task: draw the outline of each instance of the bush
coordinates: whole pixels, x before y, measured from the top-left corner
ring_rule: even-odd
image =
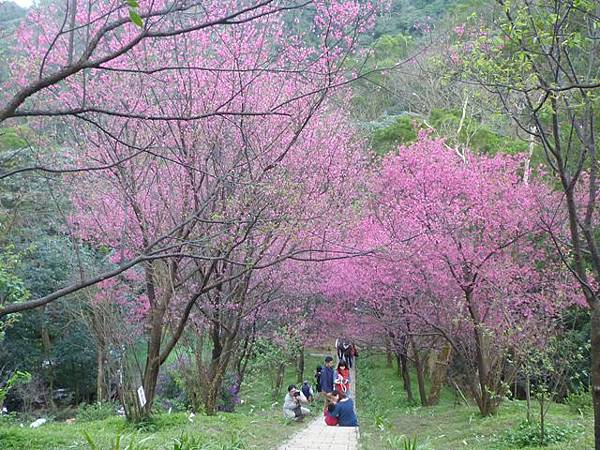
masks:
[[[240,402],[239,394],[240,388],[240,383],[237,375],[232,373],[227,373],[221,387],[219,394],[218,410],[225,412],[234,412],[235,408]]]
[[[87,422],[99,420],[103,420],[110,417],[115,416],[116,410],[116,405],[113,403],[102,403],[99,402],[91,404],[82,404],[78,409],[75,415],[76,421]]]
[[[522,448],[532,446],[539,446],[541,441],[541,431],[540,424],[536,422],[531,422],[523,421],[516,429],[508,430],[505,434],[503,440],[513,448]],[[544,443],[546,445],[561,442],[569,438],[573,431],[569,428],[549,424],[545,424]]]
[[[179,373],[182,373],[187,360],[184,357],[174,362],[169,364],[159,372],[159,376],[157,382],[156,393],[157,397],[155,403],[159,410],[167,412],[171,409],[173,411],[186,411],[188,406],[190,406],[190,402],[184,388],[184,381]]]
[[[581,415],[589,415],[593,414],[593,407],[591,394],[587,391],[581,390],[577,392],[571,393],[567,396],[566,402],[568,405],[570,410]]]

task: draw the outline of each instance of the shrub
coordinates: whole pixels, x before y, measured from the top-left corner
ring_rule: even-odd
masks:
[[[116,406],[114,403],[110,403],[106,402],[104,403],[96,402],[98,403],[86,404],[82,404],[78,409],[75,415],[76,421],[86,422],[99,420],[103,420],[110,417],[114,416],[116,411]]]
[[[219,399],[218,410],[226,412],[234,412],[235,408],[240,402],[239,394],[240,386],[239,378],[235,373],[227,373],[221,387],[219,394]]]
[[[174,411],[186,411],[190,403],[188,396],[185,391],[184,386],[184,381],[181,375],[183,368],[187,362],[187,358],[181,357],[174,362],[169,364],[165,368],[160,371],[157,383],[156,392],[157,398],[155,404],[161,410],[167,411],[171,409]]]
[[[541,431],[540,424],[536,422],[530,422],[524,421],[516,428],[505,432],[503,440],[513,448],[522,448],[532,446],[539,446],[541,441]],[[573,431],[569,428],[549,424],[545,424],[544,443],[546,445],[561,442],[569,438]]]
[[[593,414],[593,407],[591,394],[588,391],[584,390],[577,391],[579,392],[570,393],[567,397],[566,401],[571,411],[577,413],[581,415],[589,415]]]

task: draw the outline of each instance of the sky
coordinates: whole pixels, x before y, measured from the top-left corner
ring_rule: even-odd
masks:
[[[34,0],[14,0],[12,1],[22,7],[28,7],[32,5],[33,1]]]

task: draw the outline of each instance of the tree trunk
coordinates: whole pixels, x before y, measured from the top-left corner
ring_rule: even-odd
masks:
[[[145,269],[145,273],[147,293],[151,306],[148,325],[149,333],[147,344],[147,353],[145,366],[142,381],[146,402],[143,408],[140,404],[140,415],[139,420],[147,419],[150,415],[155,395],[156,385],[160,367],[160,354],[163,331],[163,324],[166,307],[166,300],[156,295],[154,280],[154,266],[149,262]]]
[[[591,316],[591,360],[592,368],[591,372],[592,382],[592,390],[594,413],[595,449],[600,450],[600,304],[597,299],[593,304]]]
[[[543,391],[542,393],[541,391],[539,400],[540,406],[540,446],[543,447],[545,443],[545,411],[544,413],[545,407],[545,395]]]
[[[107,384],[106,386],[105,370],[104,363],[106,359],[106,352],[104,346],[98,343],[96,352],[97,364],[96,397],[96,401],[101,402],[108,401]]]
[[[407,401],[412,404],[414,401],[412,390],[410,374],[408,364],[408,359],[406,351],[401,351],[397,353],[398,367],[403,380],[403,386],[405,391],[407,395]]]
[[[297,357],[297,383],[299,384],[303,383],[304,379],[305,361],[304,346],[301,346]]]
[[[217,404],[219,400],[219,395],[225,375],[226,369],[226,365],[220,361],[216,361],[211,371],[212,375],[212,379],[208,386],[208,390],[205,402],[205,413],[210,416],[215,414],[217,411]]]
[[[285,372],[285,363],[280,363],[277,368],[274,381],[272,388],[272,399],[277,400],[281,392],[281,388],[283,383]]]
[[[155,394],[156,387],[160,366],[160,350],[162,334],[164,309],[161,306],[152,312],[151,327],[147,350],[147,355],[143,379],[143,386],[147,403],[142,407],[142,412],[143,418],[150,416]]]
[[[486,355],[484,340],[478,311],[473,301],[473,294],[472,290],[466,290],[465,295],[468,309],[472,320],[473,332],[475,344],[477,371],[479,384],[479,388],[475,390],[477,403],[481,414],[485,417],[492,415],[496,412],[497,405],[492,396],[495,386],[489,386],[490,374],[489,362]]]
[[[386,337],[385,343],[386,351],[386,367],[391,368],[393,365],[393,359],[392,346],[389,337]]]
[[[526,374],[525,383],[525,392],[527,407],[527,422],[530,423],[531,421],[531,392],[530,377],[528,373]]]
[[[424,369],[422,360],[412,338],[411,337],[411,341],[413,349],[413,354],[415,366],[416,371],[417,375],[418,386],[420,399],[422,406],[427,406],[428,404],[425,383]]]
[[[436,353],[434,360],[434,366],[432,371],[430,391],[428,398],[428,405],[431,406],[438,404],[442,387],[445,379],[446,379],[447,369],[450,362],[451,354],[451,348],[450,344],[446,342],[440,351]]]
[[[44,366],[46,370],[46,378],[48,385],[49,394],[48,399],[48,404],[51,408],[55,407],[53,398],[54,384],[54,380],[53,365],[51,359],[51,342],[46,320],[46,304],[41,309],[41,336],[44,358]]]

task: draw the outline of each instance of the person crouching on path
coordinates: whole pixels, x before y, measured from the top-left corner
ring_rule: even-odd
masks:
[[[334,366],[333,357],[327,356],[325,359],[325,367],[322,368],[320,379],[320,391],[323,395],[326,393],[332,392],[335,390],[334,385],[335,376],[334,371]]]
[[[297,389],[295,385],[288,385],[288,392],[284,398],[283,413],[285,418],[295,420],[301,420],[305,417],[310,414],[310,410],[302,405],[308,404],[308,401],[301,391]]]
[[[348,394],[350,387],[350,372],[345,361],[341,360],[338,364],[337,369],[335,374],[336,378],[334,382],[337,392]]]
[[[358,422],[356,414],[354,408],[353,400],[342,393],[338,392],[334,394],[337,398],[337,402],[335,407],[330,415],[338,419],[338,425],[344,427],[354,427],[358,426]]]
[[[330,426],[334,426],[338,425],[338,419],[330,414],[335,410],[337,397],[330,393],[326,394],[327,400],[324,411],[324,421],[326,425]]]

